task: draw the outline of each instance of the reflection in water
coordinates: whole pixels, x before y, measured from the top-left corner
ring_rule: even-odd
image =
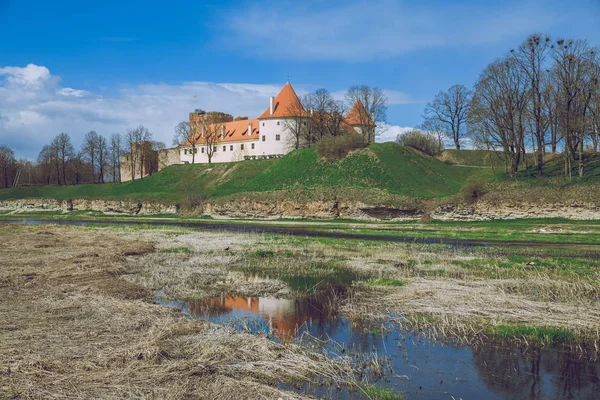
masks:
[[[500,344],[488,343],[473,353],[473,363],[488,388],[508,399],[546,399],[550,398],[563,399],[600,399],[600,364],[569,351],[545,349],[535,349],[505,348]]]
[[[302,328],[308,325],[322,325],[332,317],[328,312],[318,297],[314,297],[294,300],[257,297],[224,296],[203,301],[189,303],[189,311],[192,315],[206,318],[222,324],[227,318],[229,323],[244,323],[244,327],[248,328],[247,320],[252,321],[251,327],[255,330],[266,331],[277,336],[282,342],[291,342],[296,338]],[[258,318],[262,318],[261,322]]]
[[[274,335],[276,340],[289,342],[307,333],[326,342],[314,341],[332,354],[341,354],[340,345],[344,348],[344,354],[376,351],[378,355],[386,357],[391,364],[393,372],[388,372],[386,385],[396,390],[407,392],[411,399],[473,399],[528,399],[532,400],[551,399],[600,399],[600,363],[584,358],[569,350],[522,348],[508,347],[500,343],[491,342],[474,348],[425,340],[422,336],[414,332],[402,331],[388,324],[383,331],[358,326],[330,311],[327,296],[316,296],[296,300],[255,297],[223,296],[205,301],[188,303],[166,302],[162,303],[177,307],[193,318],[200,318],[257,332],[267,332]]]

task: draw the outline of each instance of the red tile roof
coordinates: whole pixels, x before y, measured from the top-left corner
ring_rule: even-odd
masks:
[[[215,124],[221,126],[225,126],[225,134],[224,138],[221,138],[220,130],[217,143],[258,139],[259,137],[259,123],[258,119],[253,119],[251,120],[241,120],[224,123]],[[203,143],[201,139],[201,130],[196,137],[196,144],[199,145]],[[249,135],[248,128],[248,124],[252,124],[252,131]],[[184,145],[190,145],[189,140],[181,144]]]
[[[353,126],[361,125],[361,116],[367,118],[368,125],[375,126],[375,124],[367,113],[366,109],[364,107],[363,103],[358,99],[353,106],[347,114],[345,119],[347,123]]]
[[[272,118],[277,118],[294,116],[294,111],[301,110],[305,113],[300,100],[289,82],[284,85],[284,86],[278,95],[274,98],[274,107],[273,114],[270,113],[270,105],[262,115],[258,117],[259,119]]]

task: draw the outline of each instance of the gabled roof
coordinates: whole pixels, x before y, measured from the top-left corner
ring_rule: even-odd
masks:
[[[361,116],[363,120],[366,116],[367,121],[367,125],[375,126],[374,122],[368,114],[363,104],[360,100],[357,100],[353,106],[347,114],[345,119],[347,123],[353,126],[357,126],[362,125]]]
[[[258,140],[259,136],[259,123],[258,119],[253,119],[251,120],[241,120],[215,124],[219,126],[225,126],[225,134],[224,138],[221,138],[220,132],[216,143],[250,140]],[[201,135],[201,130],[196,137],[196,144],[202,144]],[[248,128],[248,124],[252,124],[252,131],[249,135]],[[192,144],[188,141],[181,144],[184,146]]]
[[[294,116],[294,110],[301,110],[304,114],[305,112],[300,100],[289,82],[284,85],[284,86],[278,95],[274,98],[274,107],[273,114],[270,113],[270,105],[262,115],[258,117],[260,119],[289,117]]]

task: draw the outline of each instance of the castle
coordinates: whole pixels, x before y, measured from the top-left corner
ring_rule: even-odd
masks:
[[[257,118],[251,119],[234,120],[210,125],[217,133],[211,150],[207,149],[207,141],[203,140],[206,128],[202,125],[207,114],[200,109],[189,114],[190,132],[194,133],[193,144],[188,140],[174,148],[157,151],[156,170],[140,170],[141,165],[131,165],[131,155],[127,154],[121,157],[121,181],[131,180],[132,169],[137,177],[141,174],[145,176],[173,164],[206,163],[210,162],[221,163],[240,161],[247,159],[281,157],[294,149],[294,135],[290,127],[290,120],[305,126],[309,125],[314,111],[304,109],[299,98],[289,82],[287,82],[276,97],[271,97],[268,108]],[[346,132],[354,131],[368,136],[369,141],[373,141],[375,124],[367,114],[363,105],[358,100],[341,120],[340,126]]]

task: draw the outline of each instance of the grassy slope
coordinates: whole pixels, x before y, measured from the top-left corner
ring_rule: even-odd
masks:
[[[453,166],[392,143],[372,144],[369,149],[357,152],[338,162],[329,163],[319,159],[314,149],[295,151],[278,160],[254,160],[235,163],[207,165],[173,165],[145,179],[119,184],[62,186],[53,185],[0,190],[0,200],[37,197],[62,199],[73,198],[144,199],[174,203],[186,196],[223,197],[234,193],[276,191],[303,189],[351,188],[360,190],[381,189],[393,194],[427,198],[449,196],[458,192],[468,176],[481,171]]]

